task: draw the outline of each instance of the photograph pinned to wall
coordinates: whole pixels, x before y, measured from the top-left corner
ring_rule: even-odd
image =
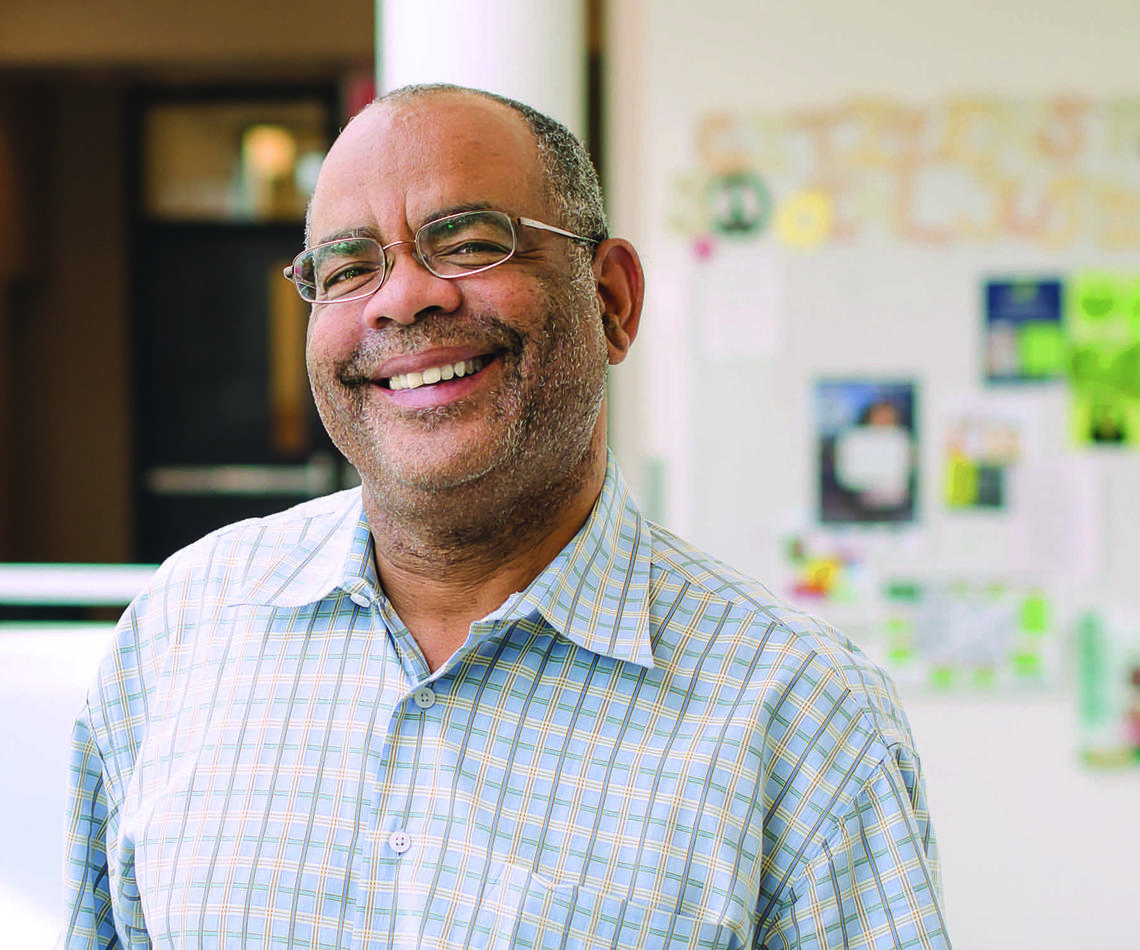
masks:
[[[884,582],[885,615],[884,620],[885,651],[884,662],[900,683],[933,688],[1008,688],[1049,686],[1058,682],[1061,662],[1057,598],[1038,587],[997,579],[960,579],[893,577]]]
[[[990,383],[1060,380],[1065,376],[1068,359],[1068,348],[1063,320],[1064,306],[1064,289],[1061,278],[1043,279],[987,279],[983,287],[985,379]]]
[[[1100,768],[1140,766],[1140,611],[1116,606],[1086,610],[1076,620],[1077,692],[1078,696],[1080,756],[1087,765]]]
[[[818,437],[819,489],[819,519],[824,525],[894,524],[914,522],[918,481],[918,442],[915,385],[912,381],[884,380],[845,380],[825,379],[816,382],[815,397]]]
[[[1119,275],[1097,272],[1075,274],[1070,282],[1066,311],[1066,327],[1072,350],[1070,382],[1072,401],[1071,419],[1074,442],[1083,446],[1140,446],[1140,275]]]
[[[1010,504],[1014,469],[1025,456],[1031,442],[1032,416],[1026,407],[975,397],[963,396],[946,403],[941,412],[942,450],[942,496],[945,506],[952,511],[985,510],[1002,511]]]

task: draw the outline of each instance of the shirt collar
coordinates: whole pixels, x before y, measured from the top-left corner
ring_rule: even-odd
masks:
[[[650,636],[649,602],[652,544],[648,527],[637,508],[610,452],[602,490],[584,526],[532,583],[487,617],[484,622],[505,623],[537,614],[565,638],[592,652],[650,668],[654,666]],[[372,599],[381,593],[375,570],[370,533],[359,488],[330,497],[322,515],[308,520],[302,538],[243,592],[242,602],[297,607],[314,602],[339,589]]]
[[[652,544],[648,524],[642,519],[613,457],[609,452],[604,486],[592,511],[582,529],[530,585],[489,616],[487,620],[509,621],[538,613],[553,628],[574,643],[594,653],[652,668],[654,664],[650,635],[649,608]]]
[[[306,507],[296,521],[289,522],[289,537],[274,538],[274,525],[268,524],[259,541],[268,546],[279,542],[286,548],[280,556],[272,558],[267,570],[259,574],[242,591],[239,602],[287,607],[315,603],[340,588],[351,595],[359,593],[370,599],[375,597],[379,590],[372,551],[372,541],[368,523],[363,511],[360,487],[322,498]]]

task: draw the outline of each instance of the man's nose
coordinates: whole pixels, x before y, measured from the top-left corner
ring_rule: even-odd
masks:
[[[383,252],[387,256],[388,264],[383,284],[366,302],[363,317],[377,327],[386,320],[409,325],[422,317],[438,312],[449,313],[458,309],[462,300],[462,292],[456,281],[438,277],[429,270],[420,258],[412,241],[400,240],[384,245]]]

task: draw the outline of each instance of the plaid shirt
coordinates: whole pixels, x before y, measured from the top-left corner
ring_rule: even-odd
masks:
[[[472,628],[465,644],[434,674],[380,589],[358,489],[317,500],[276,516],[226,527],[172,557],[126,613],[75,728],[63,947],[423,948],[724,948],[949,947],[939,903],[938,863],[914,743],[891,686],[882,673],[830,629],[778,604],[766,590],[640,517],[611,459],[604,489],[585,527],[534,582]]]

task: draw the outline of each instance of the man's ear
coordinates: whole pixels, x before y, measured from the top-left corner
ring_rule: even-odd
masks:
[[[644,294],[644,276],[637,252],[629,242],[622,239],[607,239],[600,244],[596,250],[593,266],[604,331],[608,341],[609,363],[613,365],[623,361],[637,333]]]

